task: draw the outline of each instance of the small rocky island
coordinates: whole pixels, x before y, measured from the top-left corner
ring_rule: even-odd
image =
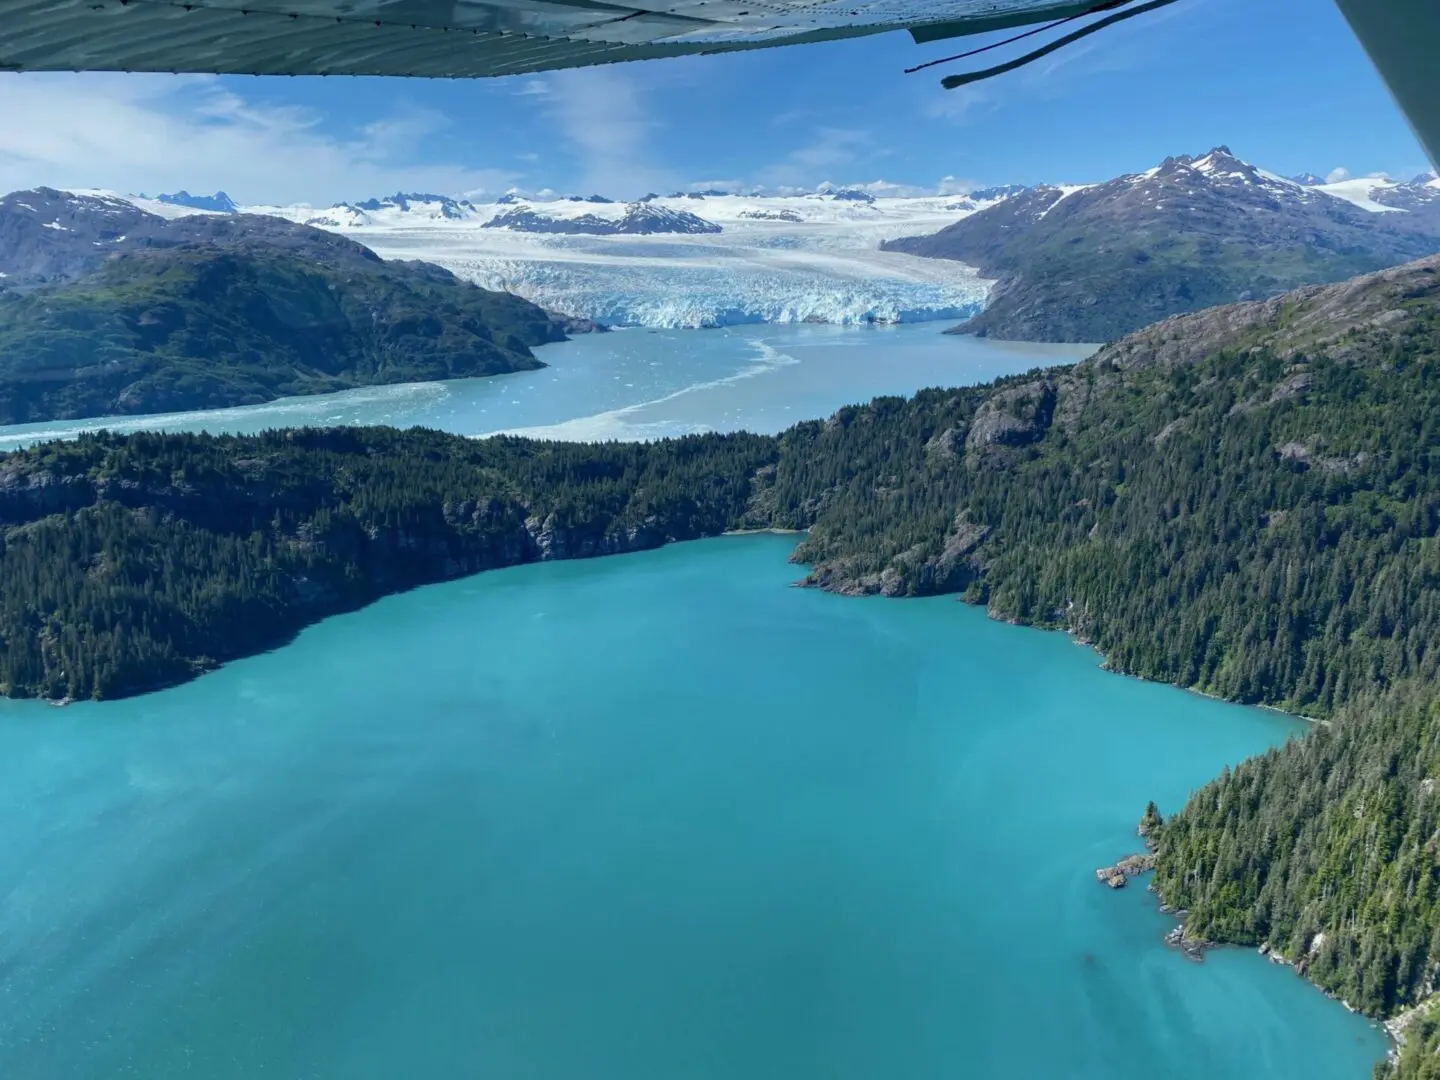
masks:
[[[1137,827],[1137,833],[1144,843],[1145,852],[1126,856],[1111,866],[1097,868],[1095,872],[1097,880],[1112,889],[1119,889],[1126,886],[1130,878],[1154,870],[1158,857],[1157,850],[1164,821],[1154,801],[1149,801]],[[1165,935],[1165,943],[1178,949],[1187,958],[1198,962],[1203,960],[1204,952],[1212,943],[1187,936],[1184,923],[1186,912],[1161,904],[1162,913],[1173,915],[1182,921]]]
[[[1155,857],[1154,853],[1149,852],[1142,854],[1133,854],[1121,859],[1115,865],[1099,868],[1095,871],[1097,879],[1113,889],[1123,888],[1128,882],[1129,878],[1154,869]]]
[[[1144,853],[1128,855],[1113,865],[1099,868],[1095,871],[1097,880],[1113,889],[1123,888],[1130,878],[1154,869],[1156,861],[1156,851],[1160,830],[1165,822],[1153,800],[1148,803],[1137,827],[1136,833],[1142,840],[1146,849]]]

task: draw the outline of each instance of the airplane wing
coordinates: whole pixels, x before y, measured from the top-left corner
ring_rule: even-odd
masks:
[[[641,7],[611,0],[0,0],[0,71],[128,71],[290,75],[380,75],[464,78],[509,75],[624,61],[726,52],[855,37],[905,29],[920,43],[1109,11],[1098,23],[1109,24],[1170,0],[792,0],[658,0]],[[1337,0],[1340,7],[1397,99],[1433,161],[1440,157],[1440,0]],[[1017,66],[1025,59],[943,81],[949,87]],[[1079,37],[1104,27],[1093,23],[1070,36]]]
[[[1440,166],[1440,3],[1435,0],[1337,0],[1337,4],[1395,98],[1433,164]]]
[[[739,0],[661,0],[643,7],[605,0],[0,0],[0,70],[129,71],[291,75],[390,75],[463,78],[507,75],[612,62],[723,52],[838,39],[906,29],[923,42],[1074,16],[1096,7],[1101,0]]]

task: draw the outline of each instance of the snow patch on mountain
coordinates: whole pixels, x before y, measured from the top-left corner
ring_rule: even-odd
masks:
[[[1317,189],[1366,210],[1377,213],[1405,212],[1426,215],[1440,215],[1440,182],[1432,177],[1423,175],[1410,181],[1396,181],[1384,176],[1352,178],[1322,185]]]
[[[63,191],[79,199],[94,200],[110,204],[113,209],[122,207],[127,211],[137,209],[168,220],[190,216],[221,213],[217,211],[205,210],[189,206],[165,202],[144,196],[128,195],[106,189],[94,188],[70,188]]]
[[[1342,199],[1362,209],[1376,213],[1404,212],[1400,207],[1386,205],[1375,198],[1377,194],[1393,186],[1392,182],[1385,179],[1371,178],[1354,178],[1315,186],[1314,190],[1321,191],[1333,197]]]

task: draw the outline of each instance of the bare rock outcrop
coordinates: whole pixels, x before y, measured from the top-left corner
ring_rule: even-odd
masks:
[[[978,409],[965,438],[967,466],[972,468],[1006,464],[1013,458],[1009,451],[1037,442],[1042,438],[1052,422],[1057,398],[1056,384],[1048,378],[1022,383],[996,391]]]

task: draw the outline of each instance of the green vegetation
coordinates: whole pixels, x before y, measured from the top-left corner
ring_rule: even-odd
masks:
[[[289,431],[250,437],[172,435],[88,436],[0,459],[0,692],[18,696],[115,698],[184,680],[217,663],[275,646],[309,623],[407,587],[544,557],[562,558],[638,549],[719,532],[742,514],[750,476],[774,456],[772,440],[743,435],[678,440],[653,446],[543,444],[503,438],[481,441],[431,432],[378,428]]]
[[[1440,1080],[1440,1018],[1431,1007],[1425,1007],[1406,1027],[1404,1034],[1405,1041],[1398,1054],[1398,1061],[1377,1063],[1374,1072],[1374,1080]]]
[[[542,367],[529,347],[564,338],[563,330],[547,313],[519,297],[483,290],[425,263],[385,263],[352,244],[324,258],[259,243],[249,247],[200,244],[133,251],[114,256],[81,280],[28,292],[0,291],[0,423],[232,406],[364,385],[486,375]]]
[[[306,624],[402,588],[517,562],[631,551],[744,526],[808,528],[797,554],[813,584],[842,592],[902,596],[957,591],[1003,618],[1071,631],[1100,648],[1111,668],[1332,719],[1332,725],[1224,774],[1164,821],[1153,803],[1144,813],[1161,898],[1187,910],[1190,937],[1270,946],[1322,986],[1372,1015],[1391,1014],[1426,997],[1440,980],[1440,646],[1440,260],[1279,301],[1191,317],[1120,341],[1087,362],[974,388],[879,399],[771,437],[701,436],[646,444],[573,445],[374,429],[301,430],[248,437],[97,435],[0,457],[0,690],[13,695],[110,696],[142,692],[283,641]],[[1434,1060],[1407,1046],[1400,1076],[1428,1076]],[[1440,1043],[1432,1021],[1419,1020],[1412,1045]]]
[[[821,507],[801,553],[820,582],[845,590],[910,595],[960,588],[1002,617],[1069,630],[1096,644],[1114,668],[1236,699],[1322,714],[1366,688],[1435,673],[1440,626],[1440,553],[1434,538],[1440,515],[1440,375],[1434,350],[1440,336],[1430,322],[1371,366],[1322,356],[1303,363],[1268,353],[1222,351],[1195,365],[1106,371],[1105,361],[989,389],[923,393],[911,402],[882,401],[788,433],[776,480],[777,505]],[[1014,427],[1010,443],[979,444],[972,436],[1002,395],[1030,387],[1055,398],[1054,421],[1043,431]],[[1287,380],[1302,391],[1274,396]]]
[[[1359,695],[1338,712],[1334,723],[1292,746],[1247,761],[1198,792],[1187,807],[1163,826],[1155,886],[1167,902],[1189,910],[1185,929],[1191,938],[1256,945],[1267,942],[1317,984],[1369,1015],[1389,1015],[1427,996],[1433,988],[1440,956],[1440,894],[1434,838],[1440,825],[1440,793],[1432,776],[1440,771],[1440,703],[1432,688],[1404,687]]]

